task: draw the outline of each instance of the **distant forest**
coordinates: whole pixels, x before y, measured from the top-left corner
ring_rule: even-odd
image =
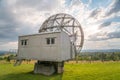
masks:
[[[93,61],[101,60],[102,62],[105,61],[119,61],[120,59],[120,52],[83,52],[79,54],[78,59],[79,60]]]
[[[101,62],[108,61],[120,61],[120,52],[83,52],[79,53],[79,54],[77,58],[77,60],[82,61],[91,61],[89,62],[94,61],[103,61]],[[8,61],[13,60],[15,59],[16,55],[15,53],[9,53],[11,54],[6,53],[8,54],[1,54],[0,56],[0,60],[4,60]]]

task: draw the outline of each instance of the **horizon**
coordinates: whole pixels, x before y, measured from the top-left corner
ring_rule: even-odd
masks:
[[[108,50],[106,51],[111,50],[120,50],[120,49],[82,49],[81,52],[84,51],[93,51],[91,50],[96,51],[101,51]],[[8,52],[12,49],[9,50],[0,50],[1,51],[3,51]],[[11,50],[19,50],[17,49],[13,49]]]
[[[17,49],[18,45],[18,36],[23,35],[34,34],[38,33],[38,31],[40,27],[45,20],[52,15],[63,12],[71,15],[77,19],[81,25],[83,29],[85,38],[82,50],[91,50],[114,49],[120,49],[120,5],[120,0],[49,0],[33,0],[35,1],[23,0],[0,0],[0,50],[6,50],[4,51],[11,49]]]

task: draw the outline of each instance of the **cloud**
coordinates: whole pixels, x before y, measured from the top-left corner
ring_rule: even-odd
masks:
[[[79,0],[72,0],[71,4],[74,5],[78,6],[81,5],[82,2]]]
[[[109,33],[108,35],[107,33],[108,39],[115,38],[120,38],[120,30],[118,31]]]
[[[99,16],[102,10],[99,8],[92,10],[89,16],[89,17],[96,18]]]
[[[87,40],[92,41],[99,41],[111,39],[118,38],[120,38],[120,30],[116,30],[118,31],[110,32],[101,32],[95,33],[91,35],[89,35],[89,39]]]
[[[8,4],[4,2],[1,2],[4,0],[1,1],[0,10],[0,41],[8,40],[8,41],[16,38],[14,36],[18,35],[17,34],[17,31],[16,31],[18,27],[15,25],[18,25],[18,23],[14,15],[11,11],[11,10],[12,9],[7,6],[3,6]]]
[[[40,11],[51,11],[56,9],[60,6],[60,2],[62,1],[56,0],[30,0],[32,1],[28,0],[17,0],[16,5],[17,7],[22,8],[32,8],[36,9]]]
[[[6,50],[4,51],[12,49],[17,49],[17,44],[19,43],[15,41],[13,42],[4,43],[4,45],[0,45],[0,50],[3,50],[1,51]],[[0,42],[0,44],[1,44],[1,43]]]
[[[0,44],[3,44],[4,42],[17,41],[17,39],[19,35],[28,34],[37,33],[39,28],[42,23],[40,22],[43,22],[46,18],[47,17],[54,13],[55,11],[57,14],[57,8],[62,6],[62,2],[63,3],[65,2],[62,0],[61,1],[57,0],[36,0],[32,1],[28,0],[14,0],[10,1],[0,0],[0,42],[1,42]]]
[[[99,32],[95,33],[91,35],[87,36],[89,37],[88,40],[91,41],[96,41],[107,40],[105,39],[109,37],[105,36],[107,35],[107,32]]]
[[[111,25],[112,22],[102,22],[104,23],[100,24],[99,29],[104,28],[102,27],[106,27],[110,25]]]
[[[57,13],[58,10],[62,8],[59,8],[65,5],[61,5],[65,2],[62,0],[49,0],[51,1],[47,0],[36,0],[32,1],[28,0],[14,0],[8,1],[4,0],[0,0],[0,48],[2,49],[6,48],[5,47],[9,47],[9,43],[12,42],[16,42],[18,38],[19,35],[29,34],[38,33],[39,28],[43,21],[52,14]],[[2,46],[6,46],[4,47]]]
[[[106,16],[112,15],[114,13],[120,12],[120,0],[114,0],[113,3],[111,3],[107,10],[108,10],[106,14]]]
[[[111,2],[108,7],[104,8],[102,6],[91,11],[89,15],[88,20],[92,20],[89,22],[93,22],[94,24],[98,24],[98,29],[101,31],[93,34],[89,34],[89,40],[98,41],[106,40],[116,38],[120,38],[117,34],[120,33],[120,31],[118,31],[116,32],[117,29],[119,29],[119,25],[117,25],[120,21],[119,15],[120,13],[120,0],[115,0]],[[113,36],[115,37],[112,37]]]
[[[12,42],[17,41],[17,37],[20,35],[28,34],[37,33],[40,27],[40,26],[43,22],[46,19],[50,16],[54,14],[63,12],[72,15],[79,21],[82,26],[82,27],[85,32],[85,36],[87,40],[89,35],[89,40],[97,41],[110,39],[115,38],[119,38],[119,34],[118,36],[119,31],[115,31],[111,29],[111,27],[115,27],[118,26],[116,29],[120,28],[119,27],[118,24],[120,21],[119,15],[120,17],[119,11],[120,7],[118,10],[120,0],[119,1],[117,0],[113,1],[113,2],[108,0],[106,9],[103,7],[101,6],[103,5],[105,1],[98,3],[94,3],[94,1],[90,0],[88,1],[90,2],[85,2],[86,0],[45,0],[4,0],[0,0],[0,47],[1,49],[1,45],[6,45],[4,48],[8,46],[9,48],[9,44],[6,44]],[[108,29],[109,26],[111,30],[109,31],[108,31],[104,29]],[[98,31],[103,31],[95,34],[94,33]],[[97,8],[96,5],[98,4],[100,4]],[[99,30],[96,29],[99,27]],[[111,4],[110,5],[110,6],[107,5]],[[92,6],[91,8],[89,7]],[[117,23],[118,25],[116,25]],[[113,3],[110,3],[111,2]]]
[[[0,44],[4,44],[2,43],[6,42],[4,43],[12,41],[16,41],[19,35],[22,34],[26,33],[30,33],[31,30],[31,34],[33,32],[31,28],[33,28],[30,26],[33,26],[27,23],[22,22],[24,21],[20,21],[19,17],[21,16],[15,14],[14,11],[14,10],[10,4],[10,3],[7,2],[3,0],[1,0],[0,3],[1,4],[0,7],[0,41],[1,43]]]
[[[99,22],[101,22],[101,25],[103,22],[103,25],[105,21],[105,23],[109,21],[110,22],[111,22],[115,20],[116,18],[120,16],[120,7],[119,3],[120,5],[120,0],[114,0],[112,1],[111,2],[107,7],[103,8],[105,7],[102,7],[102,6],[91,10],[88,18],[92,18],[94,21],[98,23]],[[109,1],[108,0],[108,2],[109,2]],[[107,3],[107,2],[106,1],[106,3]],[[110,20],[111,20],[112,21],[110,21]]]

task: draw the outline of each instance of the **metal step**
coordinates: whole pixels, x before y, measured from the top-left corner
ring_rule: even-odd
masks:
[[[15,66],[19,66],[22,62],[22,60],[16,60],[15,64],[13,65]]]

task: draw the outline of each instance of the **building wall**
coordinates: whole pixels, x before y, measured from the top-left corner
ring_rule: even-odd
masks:
[[[34,59],[44,61],[62,61],[68,59],[66,58],[70,58],[66,55],[68,55],[70,51],[69,48],[69,41],[66,39],[68,39],[68,35],[67,37],[64,33],[58,32],[56,32],[54,33],[37,34],[31,35],[21,36],[20,35],[19,40],[18,53],[18,59]],[[55,39],[55,44],[46,44],[46,38],[51,38],[49,37],[54,37]],[[22,45],[21,44],[21,40],[23,40],[26,39],[28,40],[28,44],[24,46]],[[64,53],[66,54],[63,54]]]
[[[70,53],[71,49],[70,39],[69,36],[66,34],[68,33],[62,32],[61,35],[61,55],[63,60],[66,60],[71,59],[71,51]]]

